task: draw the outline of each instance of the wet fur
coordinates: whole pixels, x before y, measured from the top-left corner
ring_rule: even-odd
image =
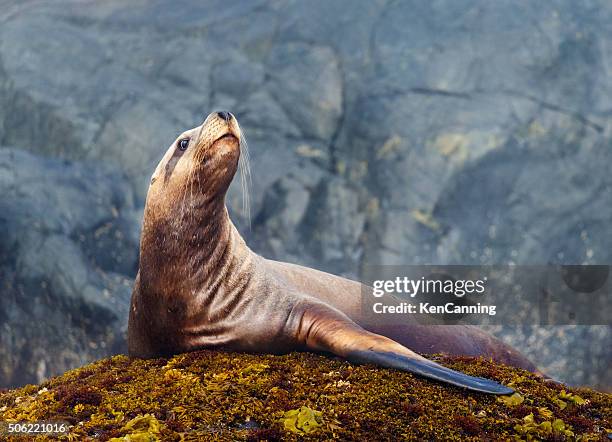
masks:
[[[140,266],[132,297],[128,330],[129,352],[131,356],[148,358],[207,348],[252,352],[282,353],[294,350],[308,350],[329,352],[359,363],[368,362],[412,372],[451,384],[489,393],[506,394],[513,391],[493,381],[468,376],[445,368],[427,360],[415,352],[459,354],[490,357],[500,362],[534,370],[534,366],[518,352],[474,327],[460,326],[422,326],[408,323],[404,326],[385,330],[385,323],[369,324],[361,315],[361,285],[353,281],[300,266],[268,260],[251,251],[231,221],[225,205],[225,193],[240,166],[243,191],[250,181],[246,143],[235,118],[227,121],[213,113],[198,127],[184,133],[170,146],[153,175],[146,202],[140,248]],[[177,152],[178,141],[185,137],[191,138],[189,148],[184,152]]]

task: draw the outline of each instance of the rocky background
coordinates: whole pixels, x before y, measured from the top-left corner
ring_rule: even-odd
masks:
[[[131,285],[136,270],[140,220],[149,177],[168,145],[183,130],[199,124],[212,109],[228,109],[237,116],[249,139],[253,180],[251,218],[242,210],[240,185],[232,188],[227,202],[235,222],[253,249],[269,257],[296,262],[356,278],[366,264],[483,264],[612,263],[612,173],[612,4],[606,1],[366,1],[104,1],[0,1],[0,192],[0,387],[35,382],[91,360],[125,350],[124,336]],[[550,374],[567,382],[611,388],[610,327],[524,327],[496,327],[494,332],[523,350]]]

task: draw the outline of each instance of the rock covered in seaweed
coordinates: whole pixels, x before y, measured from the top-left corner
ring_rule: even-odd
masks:
[[[152,440],[262,440],[334,439],[347,440],[447,439],[479,440],[483,437],[499,440],[599,440],[606,435],[612,413],[612,395],[588,389],[571,389],[562,385],[543,382],[530,373],[479,358],[436,358],[440,363],[469,374],[493,378],[516,389],[518,393],[509,397],[497,397],[474,393],[419,378],[407,373],[370,366],[356,366],[346,362],[308,353],[296,353],[280,356],[201,351],[176,356],[169,359],[131,360],[122,355],[101,360],[40,384],[4,392],[0,396],[0,421],[63,421],[70,425],[69,434],[61,436],[59,440],[82,440],[88,438],[117,441]]]

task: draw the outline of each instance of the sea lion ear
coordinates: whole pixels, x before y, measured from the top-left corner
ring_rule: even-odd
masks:
[[[158,179],[160,175],[162,168],[161,166],[163,162],[164,164],[165,158],[163,158],[158,165],[155,170],[150,179],[150,185],[154,184]]]
[[[158,165],[152,175],[150,179],[150,185],[154,184],[155,182],[158,178],[160,173],[161,167],[160,167],[165,158],[163,158]]]
[[[424,377],[478,392],[507,395],[512,394],[514,390],[489,379],[471,376],[452,370],[425,358],[387,337],[366,331],[341,312],[325,304],[314,304],[310,302],[294,306],[289,322],[298,328],[292,332],[299,342],[310,350],[330,352],[357,364],[373,364],[384,367],[410,372]]]
[[[175,143],[173,143],[167,150],[163,156],[160,160],[151,177],[150,181],[150,185],[157,181],[165,167],[165,166],[174,153],[175,149]]]

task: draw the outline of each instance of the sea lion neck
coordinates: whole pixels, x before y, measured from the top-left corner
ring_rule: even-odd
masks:
[[[153,208],[146,207],[140,249],[140,282],[147,291],[163,296],[190,295],[197,288],[213,288],[227,267],[231,267],[235,249],[240,242],[245,247],[243,241],[230,219],[223,197],[211,199],[201,206],[180,212],[173,217],[163,217]]]

